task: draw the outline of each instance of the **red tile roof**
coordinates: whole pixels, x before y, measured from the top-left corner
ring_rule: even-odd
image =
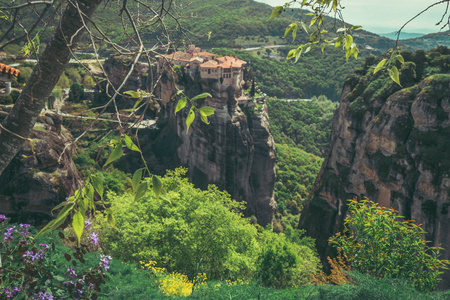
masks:
[[[169,60],[188,61],[192,61],[196,59],[198,57],[207,57],[211,58],[216,56],[217,55],[207,52],[203,51],[199,52],[194,52],[190,53],[179,51],[177,51],[167,55],[161,55],[164,57]]]
[[[4,64],[0,63],[0,72],[3,73],[9,74],[14,76],[18,76],[20,74],[20,70]]]
[[[241,60],[236,57],[232,56],[223,56],[216,59],[221,63],[221,67],[224,68],[240,68],[247,64],[245,61]]]
[[[200,65],[200,68],[210,68],[214,69],[219,68],[218,64],[219,64],[218,62],[213,60],[210,60]]]
[[[200,68],[227,68],[225,69],[234,68],[241,68],[248,63],[244,62],[246,61],[241,60],[236,57],[232,56],[223,56],[225,57],[220,57],[216,59],[218,61],[208,61],[200,65]]]

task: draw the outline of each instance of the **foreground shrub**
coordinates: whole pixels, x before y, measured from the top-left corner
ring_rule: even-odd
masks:
[[[335,258],[331,259],[330,257],[326,257],[330,265],[330,274],[328,275],[321,271],[319,273],[311,275],[313,281],[315,285],[328,284],[340,285],[343,284],[351,284],[351,280],[349,274],[349,272],[351,269],[346,259],[340,254]]]
[[[354,199],[349,202],[349,213],[345,220],[345,226],[343,234],[337,233],[329,242],[347,257],[353,269],[362,273],[366,273],[378,278],[404,278],[412,281],[416,288],[421,291],[432,291],[440,280],[441,270],[446,269],[449,261],[439,259],[440,247],[429,247],[423,237],[424,232],[422,228],[414,224],[412,220],[402,221],[397,220],[402,217],[397,215],[393,209],[384,208],[367,199],[359,202]]]
[[[263,232],[261,235],[261,248],[263,249],[259,259],[258,265],[257,278],[260,279],[263,286],[276,288],[299,287],[311,281],[311,275],[318,271],[319,260],[312,249],[306,246],[297,244],[289,241],[284,234],[274,234],[271,232]]]
[[[47,236],[34,240],[36,232],[29,224],[8,224],[4,215],[0,215],[0,229],[4,237],[0,244],[1,267],[0,272],[0,299],[12,298],[23,299],[52,299],[56,298],[71,299],[96,299],[105,274],[109,268],[110,256],[101,255],[99,263],[97,255],[95,262],[84,258],[85,251],[79,248],[71,255],[69,249],[58,244]],[[82,266],[85,263],[91,263],[91,267]]]
[[[255,270],[255,263],[259,253],[256,228],[250,224],[247,219],[242,218],[241,211],[245,206],[231,199],[227,193],[220,191],[215,187],[211,186],[205,191],[195,188],[182,175],[186,170],[179,169],[175,171],[170,171],[161,181],[168,193],[164,196],[156,197],[153,192],[148,192],[136,202],[134,196],[127,194],[120,196],[110,195],[111,207],[114,212],[117,230],[112,228],[106,229],[102,233],[104,245],[113,255],[129,261],[157,261],[160,266],[166,268],[169,273],[175,271],[187,275],[191,280],[199,272],[206,273],[211,279],[226,278],[250,278]]]

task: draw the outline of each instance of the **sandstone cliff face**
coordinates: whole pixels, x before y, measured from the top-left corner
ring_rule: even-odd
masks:
[[[14,222],[19,222],[40,225],[47,223],[52,219],[50,211],[78,188],[82,183],[80,175],[72,159],[73,147],[67,147],[61,157],[66,144],[72,140],[72,136],[61,124],[61,117],[49,113],[37,123],[30,136],[29,140],[25,141],[22,148],[0,177],[0,213],[5,214]]]
[[[417,224],[422,224],[427,234],[425,238],[432,241],[434,245],[442,244],[445,249],[443,257],[450,258],[450,171],[450,74],[436,74],[422,79],[419,75],[419,64],[425,62],[420,60],[415,63],[406,63],[401,69],[401,79],[404,89],[378,75],[354,76],[347,81],[343,89],[341,104],[334,116],[331,147],[301,217],[299,227],[307,230],[308,234],[317,239],[318,250],[323,260],[333,251],[326,245],[329,237],[342,229],[347,209],[347,199],[367,197],[386,207],[392,207],[407,219],[414,219]],[[442,286],[450,286],[450,273],[446,272]],[[372,73],[366,67],[361,73]],[[423,57],[422,53],[416,53],[417,56]],[[432,62],[425,63],[432,67]]]
[[[153,145],[154,149],[168,144],[173,145],[172,150],[166,149],[166,153],[171,153],[172,161],[189,168],[189,179],[198,187],[206,188],[208,184],[214,184],[230,193],[235,200],[247,202],[247,215],[254,215],[257,219],[259,224],[264,225],[271,223],[274,211],[276,207],[273,190],[275,179],[275,161],[276,157],[273,139],[270,133],[269,127],[267,106],[265,104],[261,112],[255,112],[251,109],[245,108],[241,109],[236,100],[235,90],[231,87],[224,89],[214,81],[189,82],[183,87],[188,95],[192,96],[202,92],[210,92],[214,97],[206,100],[201,105],[212,106],[215,110],[215,114],[209,117],[211,124],[204,124],[198,115],[187,133],[185,123],[189,106],[174,116],[174,110],[177,102],[170,99],[176,92],[174,81],[169,74],[165,74],[161,82],[160,95],[161,101],[165,108],[165,124],[160,136],[171,136],[171,130],[177,138],[175,142],[173,137],[168,140],[160,137],[159,145]]]

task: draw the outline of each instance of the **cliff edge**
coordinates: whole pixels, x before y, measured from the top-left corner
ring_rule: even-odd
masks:
[[[426,54],[422,51],[402,54],[407,61],[401,67],[400,79],[403,88],[394,83],[386,76],[378,73],[373,76],[373,69],[368,68],[376,61],[372,58],[367,59],[364,68],[349,77],[343,88],[341,103],[334,116],[331,147],[300,218],[299,228],[306,229],[308,235],[316,239],[319,253],[323,261],[333,252],[327,242],[328,238],[343,229],[343,221],[347,212],[347,199],[367,197],[385,207],[392,207],[407,219],[414,219],[427,233],[424,238],[431,241],[433,245],[441,245],[445,249],[441,258],[450,259],[450,215],[449,211],[450,199],[450,50],[443,46]],[[446,271],[441,287],[450,287],[450,272]]]

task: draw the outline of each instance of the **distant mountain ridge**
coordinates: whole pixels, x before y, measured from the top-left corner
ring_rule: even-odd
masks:
[[[428,34],[418,38],[402,40],[402,43],[411,48],[416,49],[422,49],[427,51],[431,49],[436,48],[439,46],[443,46],[450,47],[450,30],[436,33]]]
[[[409,39],[419,38],[425,35],[426,34],[419,33],[415,33],[401,32],[400,36],[400,40]],[[394,31],[394,32],[380,34],[378,35],[394,40],[398,39],[397,38],[397,31]]]
[[[298,9],[287,11],[278,17],[268,21],[273,8],[269,5],[249,0],[211,0],[207,2],[191,2],[187,0],[179,1],[183,8],[181,12],[184,17],[179,21],[186,30],[196,34],[191,37],[191,41],[204,48],[213,47],[239,48],[274,43],[267,37],[282,37],[287,26],[293,22],[302,20],[309,23],[309,16],[300,13]],[[392,40],[386,38],[364,30],[359,30],[353,34],[356,42],[363,48],[369,46],[382,52],[386,51],[394,46]],[[280,40],[284,44],[297,44],[309,41],[309,35],[299,32],[295,41],[293,43],[291,38]],[[324,22],[329,24],[330,29],[334,25],[340,27],[340,23],[334,24],[335,20],[329,17],[325,17]],[[211,32],[210,36],[207,35]]]

